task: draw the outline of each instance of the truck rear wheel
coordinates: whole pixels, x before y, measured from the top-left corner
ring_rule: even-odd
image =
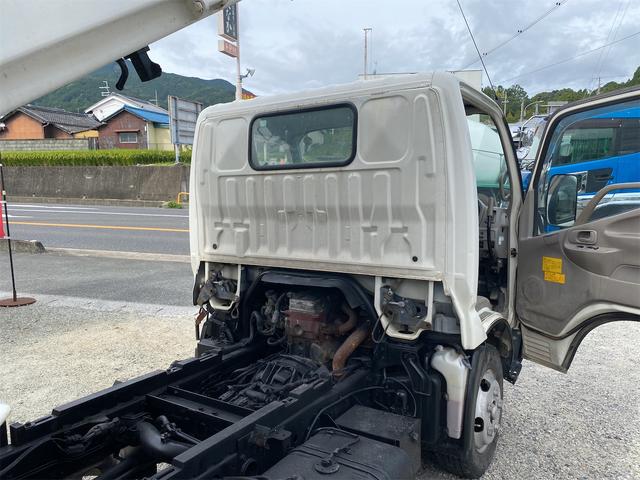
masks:
[[[443,469],[458,476],[466,478],[479,478],[484,474],[493,460],[499,435],[502,414],[503,394],[502,364],[498,351],[491,345],[483,345],[474,352],[472,360],[472,366],[467,387],[463,432],[460,443],[452,445],[431,454],[431,458]]]

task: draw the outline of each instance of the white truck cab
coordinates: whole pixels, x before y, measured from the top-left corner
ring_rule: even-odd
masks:
[[[489,331],[501,322],[523,334],[525,357],[566,372],[579,342],[589,330],[609,319],[640,314],[637,292],[640,282],[639,209],[594,222],[584,215],[561,222],[568,228],[553,227],[552,206],[559,201],[576,214],[571,176],[544,177],[555,155],[561,131],[580,118],[640,103],[638,89],[565,108],[551,119],[524,207],[518,164],[501,111],[493,101],[448,73],[436,73],[365,81],[308,92],[217,105],[204,110],[198,123],[191,175],[191,253],[194,272],[203,268],[207,277],[211,264],[224,264],[235,278],[239,266],[275,267],[341,273],[356,276],[376,298],[374,302],[384,334],[399,340],[414,340],[427,331],[458,331],[462,348],[473,349],[485,342]],[[427,314],[412,324],[395,322],[384,313],[380,297],[383,285],[393,285],[394,292],[423,303]],[[445,318],[436,305],[449,302],[453,314]]]

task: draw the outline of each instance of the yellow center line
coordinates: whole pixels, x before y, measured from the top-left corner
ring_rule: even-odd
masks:
[[[11,224],[38,226],[63,227],[72,228],[83,228],[106,229],[121,230],[144,231],[176,232],[185,233],[189,233],[188,229],[163,228],[155,227],[118,226],[95,225],[85,224],[71,224],[34,222],[12,221]]]

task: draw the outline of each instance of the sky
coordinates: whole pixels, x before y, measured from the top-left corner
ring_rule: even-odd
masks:
[[[482,68],[456,0],[242,0],[239,4],[240,43],[242,69],[255,68],[255,75],[245,80],[244,87],[260,95],[290,92],[354,81],[364,70],[364,27],[371,28],[368,72],[422,72]],[[563,87],[595,89],[600,76],[602,83],[627,80],[640,64],[640,0],[460,0],[475,39],[494,85],[520,84],[531,94]],[[223,78],[235,83],[235,60],[217,51],[217,14],[151,45],[150,56],[162,65],[164,71],[208,79]],[[590,53],[583,53],[635,34],[634,36]],[[487,78],[483,73],[483,84],[488,85]]]

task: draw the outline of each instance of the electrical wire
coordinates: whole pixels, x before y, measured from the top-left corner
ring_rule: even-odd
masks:
[[[527,72],[502,80],[497,83],[504,83],[547,69],[561,64],[566,63],[575,59],[589,54],[607,47],[621,42],[636,36],[640,35],[640,31],[634,33],[614,41],[605,44],[595,48],[575,55],[569,58],[543,66]]]
[[[483,59],[477,44],[470,27],[463,9],[459,0],[456,0],[462,16],[466,25],[471,38],[477,53],[486,75],[492,90],[494,93],[495,100],[499,101],[497,94],[490,77]]]
[[[549,9],[530,23],[523,28],[518,30],[515,34],[506,40],[493,47],[489,50],[487,52],[483,52],[482,56],[486,57],[487,56],[506,45],[519,36],[537,24],[549,15],[558,8],[570,0],[563,0],[555,3],[554,6]],[[464,70],[475,64],[479,60],[475,60],[470,63],[461,69]]]
[[[623,2],[623,0],[620,0],[616,14],[613,20],[608,34],[605,41],[608,42],[616,39],[618,33],[630,4],[630,0],[628,0],[624,10],[621,13]],[[596,73],[594,77],[594,81],[598,81],[598,85],[603,64],[607,57],[611,49],[611,48],[605,49],[601,51],[596,67]],[[589,85],[591,91],[591,82]]]

